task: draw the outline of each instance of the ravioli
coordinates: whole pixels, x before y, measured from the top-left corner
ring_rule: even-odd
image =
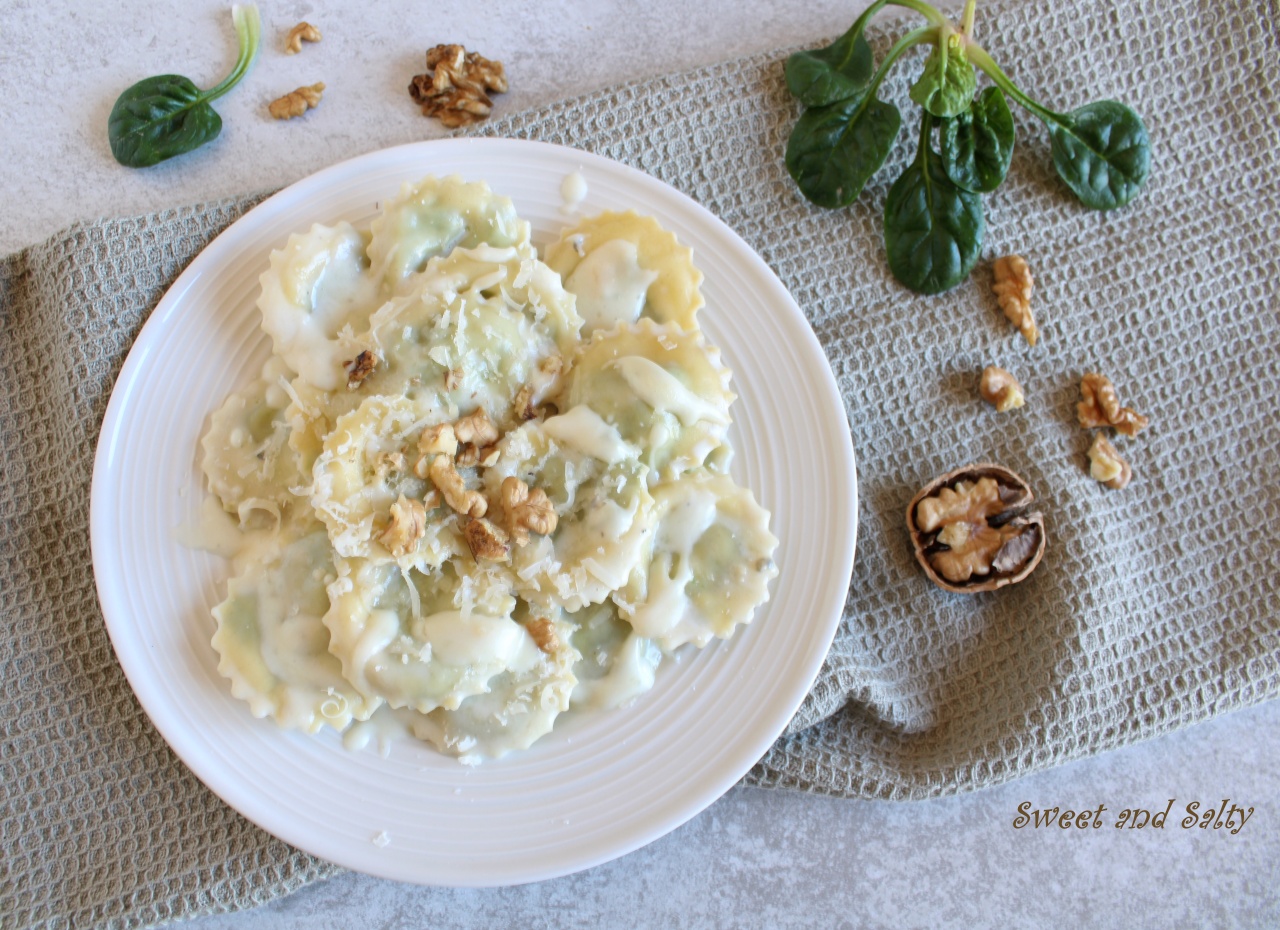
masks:
[[[243,524],[255,510],[269,513],[279,523],[283,511],[294,502],[293,487],[303,484],[296,452],[289,446],[290,426],[286,412],[290,400],[278,383],[288,370],[280,359],[274,357],[265,364],[262,375],[242,391],[233,392],[212,416],[209,429],[202,440],[202,466],[209,488],[227,511],[238,515]]]
[[[588,604],[602,602],[627,579],[646,542],[654,521],[653,500],[647,488],[648,467],[635,461],[633,448],[587,407],[582,406],[542,422],[529,423],[507,434],[499,445],[499,459],[485,474],[486,487],[494,498],[506,477],[516,477],[545,491],[558,516],[557,526],[551,535],[538,538],[512,552],[513,585],[520,596],[530,602],[575,611]]]
[[[494,194],[485,182],[465,182],[456,175],[440,179],[432,176],[415,183],[404,183],[397,197],[388,202],[372,224],[368,254],[373,276],[380,284],[386,297],[403,293],[414,275],[422,271],[431,258],[450,253],[455,247],[472,248],[481,245],[507,247],[528,243],[530,234],[529,224],[519,218],[510,199]]]
[[[402,497],[422,501],[431,487],[427,479],[418,476],[413,469],[419,457],[417,447],[423,428],[437,418],[430,415],[423,417],[412,402],[404,398],[378,396],[367,398],[358,409],[339,418],[314,466],[311,506],[327,527],[337,555],[384,561],[395,557],[378,539],[389,523],[391,506]],[[434,567],[460,548],[451,520],[431,521],[431,528],[404,557],[405,562],[421,568]]]
[[[690,642],[702,648],[714,637],[727,639],[737,626],[750,620],[756,608],[768,600],[768,584],[778,571],[772,557],[779,541],[768,531],[769,515],[746,489],[726,476],[702,472],[654,489],[657,523],[646,568],[639,568],[615,600],[635,631],[668,652]]]
[[[247,702],[255,717],[272,716],[281,726],[315,733],[326,725],[342,731],[353,718],[366,719],[381,702],[380,697],[360,695],[343,676],[340,663],[328,652],[329,634],[321,619],[330,607],[325,585],[334,578],[333,558],[325,531],[313,525],[313,530],[299,534],[291,527],[254,546],[244,570],[229,581],[227,598],[212,610],[218,627],[211,643],[220,656],[218,671],[230,680],[233,695]]]
[[[577,624],[570,641],[581,655],[573,670],[577,681],[572,694],[573,707],[583,710],[610,710],[629,705],[654,686],[656,672],[662,660],[662,653],[654,643],[634,631],[630,625],[620,617],[616,606],[611,602],[586,607],[570,618]]]
[[[272,338],[275,353],[306,383],[323,390],[335,390],[344,379],[343,363],[354,357],[353,338],[357,330],[363,329],[372,310],[380,303],[378,285],[368,272],[367,235],[344,221],[331,227],[315,224],[308,233],[291,235],[284,248],[271,253],[269,270],[259,277],[261,291],[258,301],[264,331]]]
[[[635,322],[643,318],[689,330],[697,329],[696,313],[705,304],[700,289],[704,275],[693,265],[692,252],[653,218],[630,211],[622,213],[608,212],[583,220],[562,232],[559,240],[547,249],[547,264],[563,278],[566,288],[577,296],[579,312],[585,321],[584,333]]]
[[[455,710],[466,697],[487,692],[490,680],[506,671],[531,665],[538,647],[525,629],[511,617],[516,601],[503,592],[477,586],[478,578],[468,575],[465,561],[453,561],[430,573],[401,569],[396,564],[338,559],[338,576],[328,588],[332,606],[322,620],[331,633],[330,650],[341,662],[343,676],[365,697],[385,699],[392,708],[407,707],[426,714],[438,707]]]
[[[555,619],[527,613],[525,621],[539,630],[540,643],[536,654],[527,652],[521,656],[525,664],[511,668],[492,679],[486,693],[468,697],[454,710],[440,708],[415,721],[412,727],[415,735],[434,744],[440,751],[457,756],[465,763],[474,764],[484,759],[497,759],[513,751],[528,749],[536,740],[550,732],[558,715],[568,710],[576,682],[574,667],[581,655],[570,643],[573,626],[559,618],[557,609]]]
[[[692,333],[642,320],[638,324],[621,325],[607,332],[599,332],[576,354],[556,402],[566,409],[585,403],[628,442],[644,448],[640,458],[651,470],[650,481],[668,480],[705,463],[709,455],[722,444],[731,421],[729,406],[735,398],[729,387],[731,374],[720,362],[719,351],[706,345],[700,333]]]

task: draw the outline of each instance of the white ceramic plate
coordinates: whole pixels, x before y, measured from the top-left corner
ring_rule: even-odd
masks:
[[[91,535],[97,587],[113,645],[138,699],[168,743],[201,780],[247,818],[293,845],[347,867],[398,880],[445,885],[504,885],[552,878],[608,861],[665,835],[714,802],[764,754],[798,707],[821,666],[839,620],[852,567],[857,509],[854,461],[845,412],[826,358],[800,310],[770,269],[735,233],[692,200],[639,171],[577,150],[515,140],[447,140],[402,146],[346,161],[285,189],[233,224],[193,261],[158,305],[136,341],[113,392],[98,446],[92,488]],[[406,180],[455,172],[511,197],[542,248],[570,221],[561,212],[560,182],[580,168],[590,188],[583,211],[633,208],[651,214],[692,248],[705,278],[701,324],[734,373],[734,473],[772,513],[780,570],[770,601],[736,637],[664,666],[654,689],[630,708],[573,721],[523,753],[471,769],[409,740],[395,745],[387,759],[373,751],[347,752],[335,733],[310,738],[253,718],[216,671],[211,607],[224,597],[226,562],[178,544],[174,529],[194,520],[204,492],[197,462],[198,440],[226,394],[255,376],[270,352],[255,309],[258,276],[289,233],[342,219],[365,225]]]

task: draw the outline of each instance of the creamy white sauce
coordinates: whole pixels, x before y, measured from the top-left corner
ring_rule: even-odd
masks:
[[[661,660],[661,653],[652,642],[633,632],[621,645],[612,657],[612,663],[607,673],[599,678],[579,680],[572,694],[572,706],[594,710],[609,710],[625,706],[653,687],[656,670]]]
[[[431,644],[434,658],[446,664],[457,667],[493,664],[508,668],[512,666],[529,637],[520,625],[506,618],[495,618],[476,613],[465,615],[459,611],[446,611],[427,616],[414,623],[414,636]]]
[[[637,456],[638,450],[622,438],[618,430],[608,423],[586,404],[578,404],[565,413],[548,419],[543,424],[544,432],[561,445],[609,464],[615,464]]]
[[[235,517],[225,511],[214,497],[209,496],[202,501],[198,512],[192,520],[181,524],[175,528],[174,535],[177,542],[187,548],[206,551],[228,559],[233,558],[245,545],[245,538]]]
[[[571,214],[577,211],[588,194],[588,185],[585,178],[580,170],[567,174],[560,185],[560,193],[562,201],[561,211],[566,214]]]
[[[634,323],[644,310],[648,288],[658,277],[657,273],[643,269],[639,263],[636,244],[617,238],[604,243],[589,252],[566,279],[565,288],[577,296],[576,308],[584,321],[584,334],[602,328],[609,328],[618,323]]]
[[[730,422],[728,417],[714,405],[698,395],[683,384],[673,375],[656,363],[641,356],[625,356],[608,363],[605,367],[617,370],[627,384],[639,399],[657,411],[673,413],[684,426],[691,426],[701,419],[721,426],[727,426]]]

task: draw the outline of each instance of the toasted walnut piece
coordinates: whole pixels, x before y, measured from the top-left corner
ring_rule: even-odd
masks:
[[[438,455],[429,463],[428,476],[453,511],[476,518],[484,516],[488,508],[487,500],[477,491],[467,489],[461,475],[457,472],[452,459],[448,456]]]
[[[556,640],[553,623],[548,617],[534,617],[523,624],[542,653],[551,654],[555,651]]]
[[[1078,420],[1081,426],[1087,428],[1113,427],[1125,435],[1133,436],[1149,425],[1149,419],[1130,408],[1121,406],[1113,384],[1107,377],[1095,372],[1084,374],[1081,383],[1082,400],[1077,405]]]
[[[419,452],[425,454],[442,454],[451,456],[456,454],[458,449],[458,441],[453,426],[449,424],[440,424],[426,427],[420,437],[418,445]]]
[[[478,464],[483,467],[491,467],[496,464],[502,453],[497,445],[493,444],[480,449],[478,453]]]
[[[398,451],[383,454],[382,460],[389,469],[399,472],[403,472],[405,467],[406,461],[404,454]]]
[[[425,535],[426,509],[422,503],[408,498],[402,493],[396,502],[390,505],[390,523],[378,539],[395,557],[402,557],[415,549],[418,541]]]
[[[478,122],[488,116],[492,109],[492,101],[487,94],[506,92],[508,85],[502,63],[487,59],[477,53],[467,53],[462,45],[449,44],[435,46],[426,53],[427,73],[414,76],[409,87],[410,96],[420,104],[425,115],[439,118],[447,127],[454,128]]]
[[[270,115],[278,120],[285,120],[301,116],[319,104],[325,87],[323,81],[309,86],[303,86],[271,102],[268,107]]]
[[[1093,478],[1111,489],[1120,490],[1127,486],[1132,477],[1131,467],[1120,455],[1113,445],[1102,433],[1097,433],[1088,452],[1090,463],[1090,473]]]
[[[477,560],[482,559],[493,561],[507,561],[510,557],[510,548],[507,533],[487,519],[477,518],[467,522],[463,530],[466,541],[473,555]]]
[[[563,369],[563,359],[558,355],[549,355],[540,362],[534,376],[517,391],[514,400],[513,407],[517,416],[525,420],[536,419],[539,415],[537,408],[555,385],[557,377]]]
[[[314,43],[320,42],[322,37],[320,31],[314,26],[304,21],[300,22],[291,29],[287,35],[284,50],[286,54],[298,54],[301,50],[303,41]]]
[[[478,447],[468,444],[460,447],[455,459],[455,465],[460,468],[473,467],[479,464],[480,460],[480,453]]]
[[[497,428],[488,417],[484,409],[480,408],[470,415],[456,421],[453,425],[454,432],[459,443],[482,447],[494,443],[501,437]]]
[[[528,543],[530,531],[544,536],[554,532],[558,522],[558,517],[546,493],[540,488],[530,489],[525,482],[513,476],[508,476],[503,480],[500,493],[507,528],[516,545],[523,546]]]
[[[1008,255],[995,260],[993,290],[997,297],[998,303],[1005,315],[1019,330],[1030,345],[1034,346],[1038,339],[1038,331],[1030,305],[1034,280],[1028,265],[1020,255]]]
[[[430,511],[440,507],[442,503],[442,499],[438,490],[434,489],[430,489],[425,494],[422,502],[426,511]]]
[[[463,377],[463,370],[454,368],[445,372],[444,379],[444,383],[446,391],[453,391],[457,389],[461,386]]]
[[[377,363],[377,356],[369,350],[362,350],[355,359],[344,362],[344,368],[347,374],[347,386],[350,391],[359,387],[368,376],[375,370]]]
[[[1005,412],[1012,409],[1024,406],[1025,400],[1022,387],[1012,374],[998,366],[987,366],[982,373],[980,383],[980,394],[983,399],[993,405],[998,412]]]
[[[916,557],[930,579],[948,591],[968,593],[991,590],[1023,580],[1038,564],[1046,547],[1042,516],[1038,513],[1026,513],[1034,498],[1024,480],[1006,469],[992,464],[976,464],[948,473],[931,482],[914,497],[907,510],[907,521]]]

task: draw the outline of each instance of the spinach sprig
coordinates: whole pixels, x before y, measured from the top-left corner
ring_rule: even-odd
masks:
[[[1006,98],[1011,98],[1047,125],[1054,167],[1070,191],[1087,207],[1104,211],[1125,206],[1139,193],[1150,169],[1150,142],[1139,114],[1119,102],[1104,99],[1062,114],[1037,103],[1015,85],[974,38],[976,0],[966,0],[959,27],[924,0],[875,0],[844,35],[827,47],[794,54],[785,63],[788,90],[806,106],[789,139],[785,156],[786,168],[806,198],[822,207],[841,207],[852,203],[888,157],[902,122],[898,107],[877,97],[882,81],[906,51],[921,44],[932,48],[909,97],[923,109],[917,155],[892,186],[885,203],[884,234],[890,269],[901,284],[928,295],[948,290],[964,280],[978,261],[985,229],[981,196],[996,189],[1008,173],[1014,145],[1014,125]],[[871,17],[889,3],[923,15],[926,24],[897,39],[877,69],[864,34]],[[985,74],[992,85],[977,93],[977,70]],[[939,150],[932,144],[936,125]]]
[[[187,77],[169,74],[144,79],[125,90],[117,100],[108,119],[108,134],[112,152],[117,161],[128,167],[147,167],[200,147],[218,136],[222,126],[221,118],[210,104],[237,85],[253,64],[259,48],[261,25],[257,7],[235,5],[231,10],[239,46],[238,58],[231,74],[211,89],[202,91]]]

